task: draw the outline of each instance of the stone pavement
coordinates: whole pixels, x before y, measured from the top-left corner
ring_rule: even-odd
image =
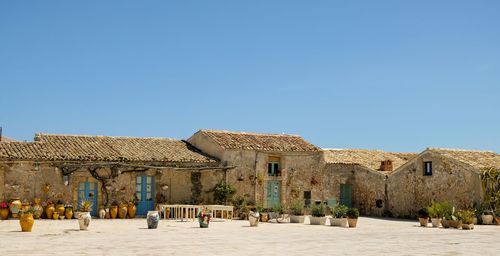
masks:
[[[0,221],[0,255],[181,255],[395,255],[500,255],[500,226],[477,226],[473,231],[437,228],[418,228],[418,221],[407,221],[390,219],[360,218],[357,228],[343,228],[327,226],[315,226],[304,224],[285,224],[261,223],[255,228],[250,228],[248,221],[211,222],[209,229],[200,229],[197,222],[182,222],[161,220],[157,230],[147,230],[146,219],[120,220],[93,220],[89,231],[78,231],[78,220],[36,220],[32,233],[21,233],[18,220]]]

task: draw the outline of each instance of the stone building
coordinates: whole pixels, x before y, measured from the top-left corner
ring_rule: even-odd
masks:
[[[388,200],[386,210],[396,217],[406,217],[415,216],[418,210],[431,204],[432,200],[443,201],[452,201],[457,207],[462,208],[470,207],[474,203],[481,203],[483,194],[481,184],[480,169],[486,167],[494,167],[500,170],[500,155],[490,151],[478,151],[451,149],[428,148],[390,174],[387,180],[387,196]]]
[[[296,135],[200,130],[190,137],[187,141],[162,138],[140,138],[70,135],[37,134],[33,142],[0,141],[0,200],[18,198],[31,201],[36,197],[43,199],[59,200],[75,205],[83,199],[91,200],[96,207],[109,205],[116,201],[138,201],[138,214],[143,215],[158,203],[203,204],[214,204],[211,189],[223,181],[236,187],[237,195],[245,198],[249,201],[267,208],[286,206],[299,201],[309,204],[319,200],[331,204],[339,203],[359,208],[362,214],[374,216],[391,215],[398,217],[413,217],[419,209],[429,205],[432,200],[453,200],[460,208],[482,201],[482,195],[479,170],[483,167],[500,167],[500,156],[494,152],[438,149],[428,149],[419,154],[407,153],[394,153],[377,150],[343,149],[321,149]]]
[[[206,153],[219,159],[225,165],[236,167],[227,173],[227,182],[235,186],[238,195],[265,207],[270,208],[289,203],[296,200],[311,199],[322,199],[323,192],[321,187],[317,186],[311,181],[315,176],[317,180],[322,180],[323,171],[321,163],[322,153],[321,149],[306,141],[301,136],[282,134],[268,134],[207,130],[200,130],[189,138],[188,142]]]
[[[383,216],[387,199],[386,194],[386,184],[387,176],[395,169],[400,167],[416,154],[408,153],[394,153],[377,150],[351,149],[324,149],[325,169],[325,173],[330,173],[329,184],[324,188],[328,189],[329,195],[338,198],[340,203],[345,205],[357,207],[363,215]]]
[[[34,142],[9,142],[0,144],[0,200],[18,198],[31,201],[36,197],[43,199],[59,200],[75,205],[83,199],[91,200],[94,205],[94,215],[98,206],[111,204],[115,201],[138,200],[138,214],[142,215],[154,208],[155,202],[184,203],[210,201],[210,195],[203,192],[223,180],[226,168],[221,166],[218,160],[201,152],[184,141],[161,138],[140,138],[64,135],[36,134]]]

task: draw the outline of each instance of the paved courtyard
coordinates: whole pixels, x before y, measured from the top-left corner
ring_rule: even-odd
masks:
[[[78,220],[36,220],[32,233],[21,233],[18,220],[0,221],[0,245],[1,255],[176,255],[362,255],[500,255],[500,226],[478,226],[472,231],[449,229],[424,228],[418,227],[418,222],[370,218],[359,218],[358,228],[352,229],[327,226],[314,226],[302,224],[286,224],[260,223],[259,227],[250,228],[247,221],[212,222],[209,229],[199,229],[196,222],[161,221],[157,230],[148,230],[145,219],[121,220],[93,220],[89,231],[78,231]]]

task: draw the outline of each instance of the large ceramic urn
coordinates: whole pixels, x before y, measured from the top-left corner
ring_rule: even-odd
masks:
[[[127,204],[120,204],[118,210],[118,214],[120,219],[125,219],[127,215],[128,209]]]
[[[78,215],[78,219],[80,230],[88,230],[89,224],[90,226],[91,218],[90,212],[79,212]]]
[[[53,213],[54,215],[55,209],[54,204],[48,204],[45,209],[46,216],[48,219],[52,219],[53,217]]]
[[[147,221],[148,229],[156,229],[158,225],[159,221],[159,215],[158,211],[148,211],[147,216]]]
[[[128,203],[128,214],[129,218],[135,218],[136,214],[136,205],[133,203]]]
[[[34,211],[33,215],[34,219],[38,219],[42,216],[43,212],[43,208],[40,204],[40,198],[35,198],[34,200],[33,211]]]
[[[13,218],[17,218],[18,216],[19,211],[21,210],[22,204],[21,200],[17,198],[15,199],[14,199],[10,202],[9,207],[11,213]]]
[[[250,227],[257,227],[259,222],[260,215],[259,212],[252,212],[252,210],[249,214],[248,218],[250,223]]]
[[[24,213],[26,214],[21,214],[19,220],[20,218],[20,224],[22,232],[31,232],[34,223],[34,219],[33,214]]]

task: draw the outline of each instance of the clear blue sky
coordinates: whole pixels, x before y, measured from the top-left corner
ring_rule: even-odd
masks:
[[[200,128],[299,134],[318,146],[333,148],[362,148],[398,151],[420,151],[429,146],[494,150],[500,153],[500,1],[289,1],[26,1],[0,1],[0,125],[4,127],[4,135],[21,140],[32,140],[35,132],[186,138]]]

